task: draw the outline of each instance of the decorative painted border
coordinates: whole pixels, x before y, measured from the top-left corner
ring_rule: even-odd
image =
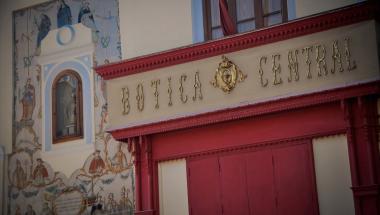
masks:
[[[189,46],[135,58],[97,67],[95,69],[100,76],[107,80],[160,68],[193,61],[254,47],[318,32],[338,27],[352,24],[371,19],[378,18],[380,12],[378,4],[371,2],[362,3],[318,15],[313,16],[271,27],[247,33],[236,35],[200,44],[191,45]]]
[[[380,92],[380,81],[374,81],[374,82],[352,86],[329,90],[310,94],[291,97],[252,105],[206,113],[198,115],[159,122],[133,127],[109,131],[115,139],[121,141],[131,137],[135,137],[149,134],[160,133],[175,130],[188,128],[239,119],[255,116],[300,108],[309,107],[315,105],[333,102],[339,102],[347,98],[358,97],[366,95],[378,95]]]

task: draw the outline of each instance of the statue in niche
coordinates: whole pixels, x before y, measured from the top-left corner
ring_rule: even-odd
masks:
[[[21,101],[23,109],[21,121],[28,121],[32,119],[32,115],[35,107],[35,89],[33,85],[31,84],[31,80],[32,79],[28,78],[24,87],[23,95],[22,96]]]
[[[91,161],[89,169],[89,173],[94,174],[96,174],[100,175],[105,167],[105,164],[103,160],[100,155],[100,151],[98,150],[96,150],[93,154],[93,159]]]
[[[54,116],[55,130],[55,140],[62,138],[69,137],[81,136],[81,117],[80,119],[81,113],[80,101],[81,97],[81,83],[79,77],[73,73],[74,72],[69,71],[58,77],[54,83],[53,88],[53,94],[55,97],[55,112]]]
[[[37,165],[34,170],[32,176],[33,179],[35,184],[38,185],[45,185],[45,181],[48,177],[48,173],[47,169],[44,165],[42,159],[38,158],[37,161]]]
[[[66,25],[71,25],[72,23],[72,18],[71,11],[70,7],[66,4],[64,0],[58,0],[58,5],[57,22],[57,27],[60,28]]]
[[[14,184],[17,188],[21,189],[25,187],[27,183],[27,176],[21,164],[20,160],[17,159],[16,162],[16,167],[13,173],[12,178],[14,180],[12,180]]]

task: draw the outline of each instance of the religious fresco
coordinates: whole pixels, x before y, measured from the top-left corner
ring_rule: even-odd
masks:
[[[13,151],[9,157],[8,178],[9,182],[8,195],[9,199],[8,214],[86,214],[90,204],[102,204],[104,209],[110,212],[126,214],[133,214],[134,208],[134,180],[133,159],[130,147],[126,144],[122,144],[114,140],[105,130],[108,120],[108,114],[105,81],[95,74],[93,78],[94,84],[94,106],[95,138],[93,154],[89,154],[85,162],[70,175],[66,175],[53,169],[51,165],[41,158],[42,148],[42,122],[44,117],[42,112],[41,73],[41,67],[36,61],[41,52],[41,43],[50,31],[65,26],[80,23],[91,29],[95,51],[93,56],[94,66],[121,60],[121,51],[119,21],[119,5],[118,0],[58,0],[48,2],[13,12],[13,36],[14,58],[13,63],[14,85],[13,118],[14,122],[13,133]]]

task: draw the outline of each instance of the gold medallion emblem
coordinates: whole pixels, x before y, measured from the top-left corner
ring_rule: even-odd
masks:
[[[210,82],[214,87],[217,87],[221,89],[226,93],[230,93],[235,87],[237,83],[243,82],[247,77],[247,75],[243,74],[236,64],[235,64],[226,57],[222,55],[222,62],[219,63],[218,69],[216,69],[216,72],[214,78],[215,79]]]

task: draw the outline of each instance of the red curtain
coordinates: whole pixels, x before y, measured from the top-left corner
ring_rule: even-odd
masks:
[[[226,36],[237,33],[236,27],[231,17],[228,12],[228,7],[227,0],[219,0],[219,7],[221,23],[222,28],[224,36]]]

